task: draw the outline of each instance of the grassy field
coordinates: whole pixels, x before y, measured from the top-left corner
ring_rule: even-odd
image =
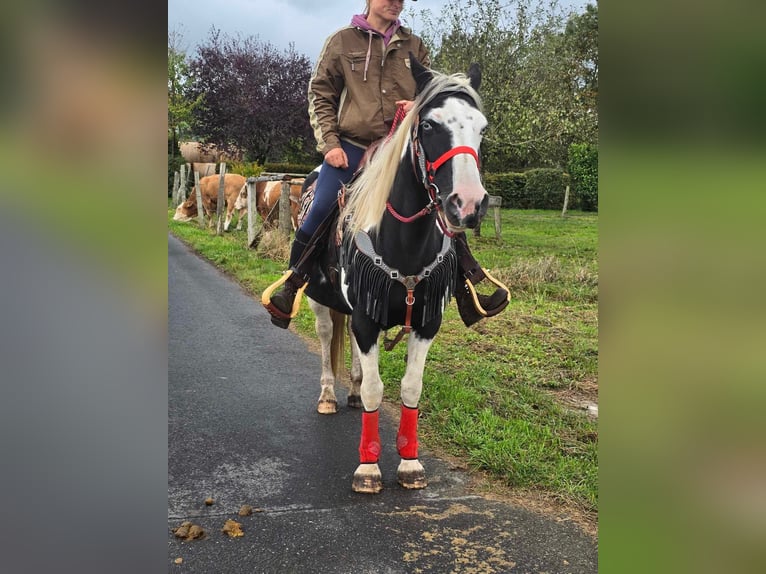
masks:
[[[585,413],[587,404],[597,404],[598,294],[597,215],[570,211],[566,217],[551,211],[502,210],[502,240],[495,239],[492,218],[487,218],[480,239],[469,234],[469,242],[479,262],[511,288],[512,304],[499,316],[481,321],[469,329],[462,324],[453,301],[446,312],[443,326],[431,348],[426,365],[421,403],[421,438],[424,446],[460,458],[471,469],[485,471],[495,482],[577,510],[595,522],[598,493],[597,421]],[[235,231],[221,238],[193,223],[175,223],[169,211],[169,230],[256,295],[280,276],[286,266],[286,249],[279,249],[275,260],[262,250],[245,250],[246,231]],[[386,383],[386,399],[398,405],[406,344],[400,344],[392,352],[381,354],[381,375]],[[293,325],[300,334],[313,337],[313,316],[305,302]]]

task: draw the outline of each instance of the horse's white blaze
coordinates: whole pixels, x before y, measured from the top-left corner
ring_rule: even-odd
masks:
[[[434,339],[423,339],[413,332],[408,339],[408,345],[407,356],[408,358],[406,370],[401,382],[401,397],[402,401],[407,407],[414,408],[418,406],[419,401],[422,390],[422,380],[425,364],[426,356]]]
[[[375,343],[367,353],[360,353],[360,362],[362,370],[361,399],[365,410],[369,412],[378,409],[382,400],[384,386],[379,373],[379,346]]]

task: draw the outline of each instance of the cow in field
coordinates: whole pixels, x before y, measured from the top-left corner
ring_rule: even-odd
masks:
[[[228,231],[236,208],[238,212],[238,221],[236,229],[241,229],[243,217],[247,214],[247,209],[239,209],[235,207],[238,198],[243,189],[246,195],[246,180],[242,175],[225,173],[224,193],[226,209],[226,217],[223,230]],[[217,202],[220,179],[220,175],[212,175],[200,179],[199,187],[201,191],[203,208],[207,216],[211,219],[217,208]],[[177,221],[190,221],[197,216],[197,210],[196,187],[187,200],[178,206],[173,219]]]
[[[255,183],[256,210],[264,222],[264,227],[274,227],[278,221],[279,213],[279,208],[278,204],[281,194],[282,181],[260,181]],[[297,229],[297,219],[300,208],[300,201],[302,186],[304,179],[291,179],[290,184],[290,209],[293,230]],[[235,209],[246,209],[248,192],[247,185],[241,191],[235,205]]]

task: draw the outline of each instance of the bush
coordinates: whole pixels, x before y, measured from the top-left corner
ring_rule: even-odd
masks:
[[[484,177],[484,185],[489,194],[502,197],[502,207],[521,209],[530,208],[530,202],[526,194],[526,177],[524,173],[509,172],[505,173],[486,174]]]
[[[571,177],[573,190],[580,203],[580,207],[585,211],[598,211],[598,147],[590,144],[571,144],[568,150],[568,169]]]
[[[174,174],[176,171],[180,171],[180,166],[186,162],[181,155],[180,149],[178,145],[178,142],[173,139],[172,135],[168,135],[168,197],[172,197],[174,178]],[[174,144],[175,146],[175,150],[173,150]]]
[[[264,167],[258,164],[258,162],[239,162],[233,161],[231,162],[227,162],[226,167],[227,173],[239,174],[246,178],[251,177],[257,177],[264,171]],[[219,165],[218,169],[220,169]]]
[[[569,180],[563,170],[554,168],[538,168],[526,171],[526,194],[532,203],[529,207],[536,209],[562,209],[563,207],[566,186]],[[570,207],[573,207],[572,203],[570,195]]]
[[[306,174],[308,174],[316,168],[316,165],[285,163],[265,163],[263,167],[263,171],[277,173]]]

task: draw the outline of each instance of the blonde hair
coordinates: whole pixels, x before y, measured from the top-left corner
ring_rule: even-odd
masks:
[[[381,145],[372,158],[367,161],[361,174],[348,188],[347,193],[348,201],[341,215],[341,220],[350,214],[349,228],[352,233],[361,230],[369,230],[378,227],[385,211],[385,206],[392,189],[399,164],[408,144],[413,125],[423,108],[438,95],[445,91],[464,93],[473,99],[481,112],[482,104],[480,96],[470,85],[469,80],[465,74],[447,75],[432,71],[433,78],[416,98],[413,107],[399,125],[392,137]]]

